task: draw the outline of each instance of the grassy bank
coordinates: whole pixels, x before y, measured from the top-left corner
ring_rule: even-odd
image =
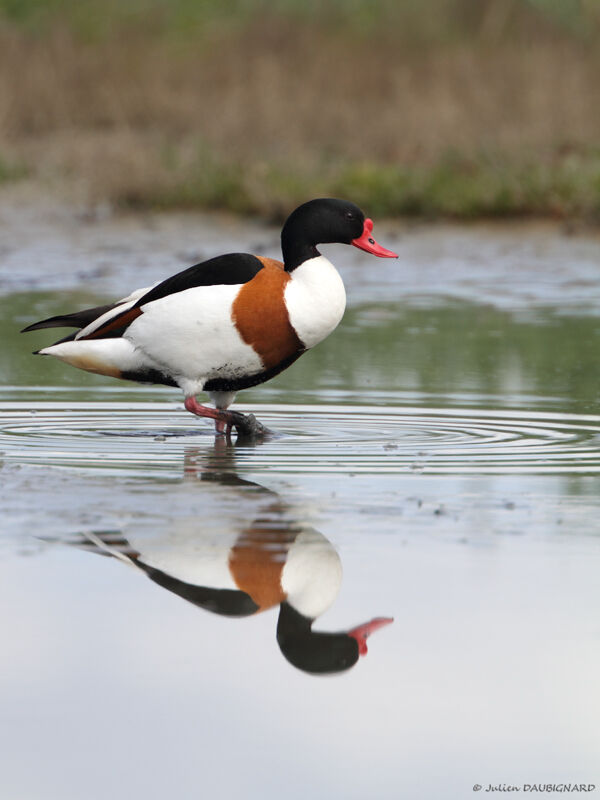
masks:
[[[125,4],[67,0],[0,0],[0,183],[25,174],[51,185],[71,185],[90,202],[109,201],[119,206],[220,208],[279,217],[297,202],[322,193],[351,197],[374,213],[461,217],[521,215],[600,217],[600,16],[595,2],[536,0],[433,0],[429,3],[356,0],[323,4],[285,0],[267,3],[236,0],[226,7],[212,0],[139,0]]]

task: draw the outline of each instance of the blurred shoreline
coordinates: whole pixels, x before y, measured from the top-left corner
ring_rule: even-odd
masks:
[[[543,0],[432,0],[431,4],[354,1],[351,5],[334,2],[325,8],[292,0],[268,3],[236,0],[226,15],[216,2],[141,0],[123,10],[117,3],[24,0],[18,4],[0,0],[0,189],[25,179],[45,192],[62,192],[93,208],[105,204],[116,209],[208,209],[281,220],[293,206],[313,196],[346,196],[378,216],[455,219],[532,217],[600,222],[600,20],[593,3]]]

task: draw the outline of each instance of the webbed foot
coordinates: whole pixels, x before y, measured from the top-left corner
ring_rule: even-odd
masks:
[[[228,411],[223,413],[229,416],[231,420],[227,420],[226,435],[230,436],[232,428],[235,428],[239,436],[247,437],[253,439],[267,438],[275,434],[265,426],[251,413],[246,415],[236,411]]]

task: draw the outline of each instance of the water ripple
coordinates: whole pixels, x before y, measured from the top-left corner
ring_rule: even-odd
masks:
[[[368,406],[278,405],[254,405],[250,410],[282,436],[256,447],[237,447],[237,459],[242,469],[268,473],[364,473],[495,474],[600,473],[600,416],[495,409]],[[140,476],[162,471],[180,473],[183,456],[190,448],[213,440],[212,428],[205,421],[192,419],[179,404],[164,402],[127,403],[119,402],[66,402],[37,402],[35,413],[26,402],[0,402],[0,456],[5,462],[99,470],[123,471]]]

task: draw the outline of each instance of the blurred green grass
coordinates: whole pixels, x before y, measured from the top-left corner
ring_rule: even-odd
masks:
[[[323,4],[322,0],[228,0],[227,4],[219,0],[128,0],[127,4],[119,0],[0,0],[0,14],[3,19],[42,32],[58,21],[84,37],[99,38],[132,23],[161,36],[175,34],[185,37],[196,36],[199,30],[216,25],[239,27],[258,17],[287,17],[305,23],[379,36],[393,28],[395,36],[414,42],[438,43],[498,35],[512,38],[540,33],[556,32],[589,39],[597,36],[600,23],[600,9],[597,0],[428,0],[427,4],[419,0],[331,0]]]
[[[90,203],[105,201],[127,208],[219,208],[280,218],[295,204],[315,195],[348,196],[377,214],[465,218],[530,215],[600,219],[600,2],[593,0],[335,0],[325,3],[309,0],[161,0],[0,0],[0,184],[26,176],[52,187],[58,183],[77,186]]]

